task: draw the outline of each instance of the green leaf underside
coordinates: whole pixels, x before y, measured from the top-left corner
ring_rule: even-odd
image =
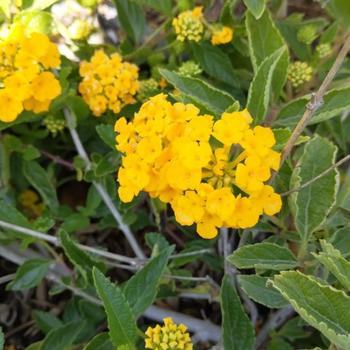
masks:
[[[256,19],[259,19],[262,15],[264,11],[265,7],[265,0],[243,0],[244,3],[252,14],[253,14]]]
[[[327,285],[322,285],[316,278],[294,271],[288,271],[276,276],[271,281],[272,285],[291,303],[294,308],[304,320],[317,329],[332,342],[341,348],[350,349],[350,299],[345,293]]]
[[[277,270],[293,268],[297,266],[297,262],[295,257],[290,250],[285,247],[280,246],[276,244],[270,243],[266,243],[262,242],[257,244],[249,245],[244,246],[236,250],[233,254],[228,257],[228,259],[232,264],[241,269],[254,268]]]
[[[223,344],[225,349],[234,350],[251,350],[255,341],[254,330],[252,325],[248,317],[243,308],[239,298],[235,289],[231,283],[228,276],[225,276],[222,283],[220,296],[221,304],[223,335]]]
[[[120,289],[107,278],[95,267],[93,270],[93,276],[96,289],[98,294],[103,302],[107,317],[110,337],[113,344],[117,348],[122,346],[129,350],[135,349],[135,345],[137,330],[134,317],[131,309],[124,295]]]
[[[239,275],[238,278],[241,287],[248,296],[255,301],[261,304],[271,308],[281,308],[286,306],[289,304],[281,294],[273,288],[266,285],[268,278],[255,275]]]

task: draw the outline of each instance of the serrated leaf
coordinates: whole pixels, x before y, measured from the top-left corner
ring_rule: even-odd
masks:
[[[108,279],[96,268],[94,268],[93,273],[94,283],[98,294],[103,302],[108,321],[109,332],[113,345],[116,347],[124,346],[127,350],[135,350],[135,343],[137,335],[137,329],[135,320],[130,307],[124,295],[120,289]]]
[[[38,310],[34,310],[33,313],[33,318],[37,327],[44,333],[46,334],[50,332],[53,329],[59,328],[59,327],[63,326],[63,324],[56,316],[49,312],[45,312]]]
[[[26,178],[31,185],[39,192],[45,204],[53,211],[57,211],[59,205],[55,188],[51,182],[47,173],[37,162],[33,161],[27,161],[29,162],[24,162],[23,167],[23,173]]]
[[[225,276],[222,283],[220,297],[221,301],[222,323],[222,327],[223,331],[222,335],[224,348],[228,350],[252,350],[255,341],[254,330],[252,325],[248,317],[243,308],[239,298],[235,289],[231,283],[228,276]]]
[[[270,280],[273,286],[288,300],[303,319],[313,327],[317,329],[333,343],[341,348],[350,349],[350,297],[343,292],[327,285],[322,285],[316,278],[294,271],[287,271],[275,276],[273,280]]]
[[[232,263],[235,266],[241,269],[254,268],[277,270],[288,269],[293,268],[297,266],[297,262],[295,257],[292,253],[288,248],[271,243],[262,242],[257,244],[247,245],[243,246],[235,251],[228,257],[228,261]]]
[[[192,43],[193,52],[196,59],[204,71],[209,75],[223,82],[238,87],[239,83],[235,75],[232,64],[228,55],[221,49],[208,43],[204,41],[200,43]]]
[[[196,78],[185,77],[178,74],[170,71],[166,69],[159,69],[160,74],[168,81],[184,94],[190,97],[193,101],[197,102],[205,107],[209,111],[215,115],[220,115],[235,102],[234,98],[229,94],[214,87],[210,85],[204,81]]]
[[[313,256],[330,271],[347,290],[350,291],[350,264],[341,254],[341,253],[330,244],[322,240],[321,244],[323,251],[318,254],[313,253]]]
[[[273,288],[266,285],[268,278],[255,275],[239,275],[238,278],[241,287],[248,296],[255,301],[261,304],[271,308],[283,308],[289,304],[283,297],[280,293]]]
[[[80,332],[84,324],[80,321],[77,321],[68,323],[61,327],[54,329],[48,333],[43,342],[41,346],[40,350],[62,350],[67,348],[72,345],[74,341]]]
[[[254,16],[257,19],[259,19],[262,15],[265,9],[265,0],[243,0],[244,3],[249,10]]]
[[[135,43],[139,43],[145,31],[146,22],[143,9],[135,1],[125,0],[113,0],[117,8],[118,13],[118,17],[124,30],[128,35]]]
[[[73,264],[78,270],[87,283],[93,284],[92,272],[92,268],[95,266],[102,268],[101,264],[95,260],[88,254],[79,248],[75,242],[71,238],[67,232],[61,229],[59,233],[59,238],[63,249],[66,255]]]
[[[348,110],[350,106],[350,86],[342,89],[337,89],[329,91],[324,95],[322,106],[318,109],[316,111],[309,124],[310,125],[316,124],[340,115],[343,111]],[[307,95],[293,101],[284,106],[280,111],[277,119],[274,124],[280,126],[286,126],[290,127],[295,126],[302,116],[311,96]]]
[[[26,290],[37,286],[46,275],[49,269],[51,261],[43,259],[31,259],[22,264],[17,270],[15,278],[14,277],[13,281],[6,287],[12,290]]]
[[[281,47],[275,52],[271,55],[264,59],[264,60],[259,66],[252,82],[249,89],[247,107],[249,111],[254,118],[254,124],[259,124],[264,121],[269,106],[271,91],[272,80],[275,69],[283,54],[287,50],[286,47]]]
[[[259,19],[254,18],[252,14],[248,12],[246,18],[246,27],[248,35],[249,46],[250,54],[255,73],[263,61],[279,49],[286,46],[284,40],[273,21],[267,8]],[[287,51],[284,52],[275,69],[272,80],[272,88],[275,96],[279,96],[287,77],[287,72],[289,60],[289,56]]]
[[[290,198],[292,208],[295,213],[295,225],[302,239],[306,241],[311,234],[319,228],[326,219],[327,215],[333,206],[335,202],[338,185],[338,180],[337,171],[333,170],[323,177],[304,188],[292,194]],[[292,188],[297,188],[306,182],[312,179],[330,167],[335,162],[336,147],[329,141],[316,135],[313,139],[308,142],[304,148],[304,152],[293,172],[292,179],[293,184]]]
[[[110,340],[108,333],[101,333],[97,335],[84,347],[84,349],[82,350],[114,350],[114,348]]]
[[[167,265],[168,259],[174,248],[167,248],[157,256],[153,258],[139,271],[128,280],[123,288],[123,292],[129,305],[132,309],[136,317],[140,315],[152,304],[156,297],[158,290],[158,286],[163,273]]]
[[[96,125],[96,130],[99,136],[105,144],[109,146],[114,150],[115,150],[116,141],[115,140],[116,134],[114,130],[113,126],[106,124],[101,124],[97,126]]]
[[[331,242],[335,248],[341,252],[343,256],[347,257],[350,253],[350,225],[341,228],[334,233],[331,239]]]

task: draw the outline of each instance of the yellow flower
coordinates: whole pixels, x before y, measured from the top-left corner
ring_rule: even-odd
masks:
[[[13,93],[8,92],[7,89],[0,89],[0,121],[5,122],[10,122],[14,121],[17,117],[23,110],[23,108],[22,101],[16,98],[16,95],[13,95]]]
[[[191,339],[186,326],[182,324],[177,325],[173,322],[172,318],[168,317],[163,320],[164,324],[163,326],[157,325],[154,327],[148,327],[145,333],[146,337],[145,342],[145,348],[155,350],[193,350],[193,345]]]
[[[180,13],[177,17],[173,19],[172,24],[177,35],[177,40],[182,41],[188,40],[190,41],[194,41],[198,42],[202,37],[203,32],[202,13],[202,7],[196,7],[191,11],[187,11]]]
[[[138,67],[127,62],[123,62],[121,57],[117,52],[109,56],[102,50],[97,50],[91,58],[90,62],[84,61],[80,63],[79,75],[83,78],[79,85],[78,89],[86,103],[88,104],[94,116],[98,117],[102,115],[108,110],[110,110],[117,114],[124,106],[135,102],[134,97],[139,89],[138,74]]]
[[[214,124],[212,115],[202,115],[195,106],[178,102],[173,104],[169,102],[165,94],[157,94],[144,103],[131,121],[127,122],[125,118],[120,119],[115,123],[117,149],[124,153],[122,166],[119,170],[118,179],[120,186],[118,192],[122,201],[129,202],[141,191],[147,192],[151,196],[171,205],[177,222],[183,225],[196,224],[197,234],[206,239],[211,239],[216,236],[220,227],[244,228],[253,227],[258,221],[261,214],[273,215],[281,210],[281,198],[265,182],[271,177],[271,169],[279,169],[280,154],[272,149],[275,143],[272,129],[258,126],[251,129],[252,118],[247,110],[223,114]],[[212,137],[216,138],[223,146],[219,146]]]
[[[48,110],[51,103],[61,92],[61,87],[57,79],[49,69],[58,67],[60,63],[60,57],[56,45],[52,43],[46,35],[41,33],[32,33],[27,37],[24,30],[21,26],[16,26],[16,28],[4,42],[0,43],[0,98],[2,106],[0,108],[0,120],[7,122],[15,120],[24,109],[39,113]],[[3,102],[7,100],[7,107],[3,107]]]
[[[215,45],[225,44],[230,42],[231,40],[232,42],[233,35],[233,31],[230,27],[224,26],[222,28],[214,30],[212,34],[211,41],[212,44]]]
[[[239,143],[242,139],[244,135],[245,131],[249,129],[249,124],[251,123],[252,119],[248,112],[245,110],[241,112],[223,113],[221,119],[215,122],[213,129],[213,136],[218,140],[225,146],[230,146],[235,143]]]

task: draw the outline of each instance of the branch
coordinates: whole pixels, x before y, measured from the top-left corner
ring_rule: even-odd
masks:
[[[0,220],[0,227],[7,229],[13,230],[20,233],[48,242],[54,245],[54,246],[61,247],[61,243],[57,237],[49,235],[20,226],[13,224]],[[122,255],[111,253],[107,251],[80,244],[77,244],[80,249],[87,251],[96,255],[104,257],[108,259],[128,263],[132,265],[138,265],[142,262],[139,259],[131,258]]]
[[[44,150],[41,150],[40,153],[47,158],[53,161],[54,163],[59,164],[71,170],[75,170],[75,168],[73,164],[71,162],[67,161],[56,155],[54,155]]]
[[[283,325],[295,312],[292,307],[293,306],[288,306],[282,309],[281,309],[275,313],[274,314],[267,322],[261,330],[258,335],[256,339],[255,348],[256,350],[261,348],[264,344],[268,338],[269,334],[271,330],[277,329]]]
[[[307,187],[321,178],[326,175],[333,170],[338,167],[345,162],[350,159],[350,155],[348,155],[346,156],[340,160],[324,171],[322,173],[306,182],[299,187],[288,191],[281,194],[279,194],[283,197],[295,192],[297,192]]]
[[[313,94],[310,102],[306,105],[306,109],[302,117],[294,129],[292,134],[284,148],[282,152],[281,164],[279,165],[281,166],[289,155],[296,141],[303,131],[307,125],[318,108],[322,105],[323,101],[323,97],[330,84],[334,78],[336,74],[343,62],[347,54],[350,49],[350,33],[349,33],[344,44],[339,53],[334,63],[321,85],[317,92]]]
[[[118,211],[114,205],[112,200],[103,186],[99,183],[95,181],[93,183],[98,192],[119,226],[120,230],[121,230],[128,241],[136,256],[141,259],[145,259],[146,257],[143,251],[134,236],[129,227],[124,221],[121,215]],[[73,126],[73,118],[69,110],[65,107],[64,113],[71,136],[76,149],[79,155],[85,162],[87,170],[90,170],[92,165],[78,134],[76,130]]]

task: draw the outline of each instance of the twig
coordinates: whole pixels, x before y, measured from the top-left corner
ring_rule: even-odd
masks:
[[[282,152],[281,165],[282,165],[291,152],[292,149],[296,141],[303,131],[307,125],[318,108],[322,105],[323,101],[323,97],[330,84],[334,78],[347,54],[350,49],[350,32],[347,37],[343,46],[339,52],[337,57],[330,70],[321,85],[317,92],[313,94],[310,102],[306,106],[305,112],[293,131],[293,132]]]
[[[59,164],[67,168],[68,169],[73,170],[75,169],[73,164],[71,162],[67,161],[56,155],[54,155],[46,151],[42,150],[39,152],[47,158],[51,160],[55,163]]]
[[[261,348],[264,344],[268,338],[269,334],[271,330],[277,329],[283,325],[295,312],[292,307],[290,305],[278,311],[268,320],[264,326],[260,331],[256,339],[255,348],[256,350]]]
[[[95,181],[93,184],[116,221],[124,235],[128,241],[136,256],[140,259],[145,259],[146,257],[143,251],[134,236],[129,227],[124,221],[121,215],[118,211],[114,205],[112,200],[103,186],[99,183]],[[78,134],[76,130],[73,126],[73,118],[69,110],[65,107],[64,113],[71,136],[76,149],[79,155],[85,162],[87,170],[90,170],[92,165]]]
[[[46,241],[60,248],[61,244],[57,237],[49,235],[20,226],[16,225],[0,220],[0,227],[7,229],[13,230],[20,233],[36,238]],[[105,257],[105,258],[117,261],[120,261],[134,265],[138,265],[142,262],[138,259],[132,258],[102,250],[91,247],[86,245],[78,244],[78,245],[82,250],[90,252],[96,255]]]
[[[206,254],[213,253],[213,250],[211,249],[202,249],[198,250],[184,253],[180,253],[171,255],[169,259],[175,259],[187,257],[198,255],[202,255]]]
[[[10,274],[0,277],[0,285],[4,284],[10,281],[14,278],[16,274]]]
[[[317,176],[311,179],[303,184],[299,187],[288,191],[280,194],[282,195],[280,196],[286,196],[292,193],[297,192],[307,187],[321,178],[326,175],[333,170],[338,167],[345,162],[350,159],[350,154],[340,160],[324,171]]]
[[[220,327],[212,323],[208,320],[202,320],[177,312],[155,306],[151,306],[144,312],[144,316],[160,323],[166,317],[171,317],[177,323],[182,323],[186,325],[191,332],[196,333],[200,341],[210,341],[219,342],[221,335]],[[51,272],[45,277],[48,279],[63,286],[74,294],[83,298],[97,305],[102,305],[101,301],[93,296],[75,287],[64,284],[57,275]],[[26,260],[24,256],[3,248],[0,245],[0,256],[18,265],[22,265]]]

